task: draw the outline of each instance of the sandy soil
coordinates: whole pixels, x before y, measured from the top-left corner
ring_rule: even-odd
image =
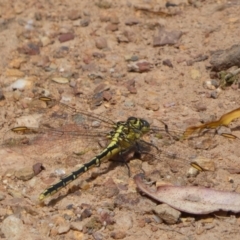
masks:
[[[239,107],[240,101],[239,83],[216,90],[213,84],[207,85],[213,78],[218,81],[216,73],[211,72],[210,60],[214,51],[228,49],[239,42],[240,3],[238,0],[226,1],[203,0],[141,1],[100,1],[73,0],[67,1],[7,1],[1,0],[0,5],[0,47],[1,51],[0,68],[1,99],[0,103],[1,133],[2,145],[0,149],[0,239],[190,239],[240,239],[239,214],[221,212],[205,215],[182,213],[173,225],[165,221],[153,210],[159,203],[139,193],[133,180],[133,176],[143,170],[148,178],[155,182],[167,181],[178,185],[193,185],[240,193],[240,176],[236,173],[231,173],[225,168],[239,169],[239,140],[228,139],[218,135],[209,137],[204,141],[200,137],[193,140],[177,141],[167,139],[158,142],[162,152],[154,162],[135,160],[129,162],[131,177],[128,176],[127,168],[117,163],[105,163],[83,175],[71,186],[72,192],[63,190],[40,206],[37,199],[39,194],[48,186],[56,182],[62,172],[68,173],[81,163],[89,161],[99,150],[99,146],[92,152],[87,152],[77,159],[69,157],[65,149],[71,149],[71,141],[64,139],[58,142],[42,143],[40,154],[34,150],[40,145],[27,149],[19,146],[11,148],[4,145],[5,138],[11,133],[7,130],[20,125],[36,126],[47,117],[48,109],[38,110],[39,105],[33,107],[31,103],[34,98],[43,95],[53,97],[79,109],[106,116],[114,121],[124,121],[130,116],[140,117],[148,120],[152,125],[161,126],[159,119],[165,122],[173,133],[182,133],[186,127],[219,118],[223,114]],[[194,156],[202,156],[214,162],[215,170],[211,172],[203,172],[194,177],[187,177],[189,159]],[[41,162],[46,169],[33,177],[30,168],[37,162]],[[234,134],[240,137],[239,120],[231,124]],[[79,140],[79,145],[85,150],[92,146],[91,141]],[[172,159],[165,155],[176,154],[176,166]],[[51,152],[56,155],[51,158]]]

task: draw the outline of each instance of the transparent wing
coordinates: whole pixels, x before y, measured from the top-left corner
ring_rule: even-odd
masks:
[[[31,157],[36,161],[43,161],[47,159],[54,158],[52,159],[68,158],[73,155],[78,156],[90,151],[96,151],[107,145],[109,132],[114,129],[115,123],[102,116],[90,113],[86,111],[79,110],[67,105],[48,98],[44,100],[40,99],[34,100],[31,103],[31,112],[37,113],[42,115],[38,123],[37,127],[22,126],[22,125],[14,127],[5,133],[3,137],[3,143],[4,147],[17,152],[27,158]]]

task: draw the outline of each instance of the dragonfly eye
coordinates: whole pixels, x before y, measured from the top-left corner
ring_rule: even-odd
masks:
[[[133,117],[129,117],[127,120],[127,122],[131,122],[135,124],[137,123],[138,119],[139,118]]]
[[[146,120],[142,119],[140,119],[142,127],[141,125],[141,131],[144,133],[148,132],[150,129],[150,125]]]

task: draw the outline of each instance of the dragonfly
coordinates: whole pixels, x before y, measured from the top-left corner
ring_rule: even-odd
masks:
[[[4,136],[3,142],[6,147],[20,152],[24,156],[29,156],[33,157],[38,161],[43,159],[49,163],[60,162],[65,162],[67,164],[77,157],[90,151],[96,152],[89,161],[80,165],[68,175],[62,177],[59,181],[48,187],[39,195],[39,200],[42,201],[48,197],[55,194],[68,185],[80,176],[95,166],[98,167],[104,162],[115,157],[123,161],[125,153],[132,150],[139,153],[148,156],[153,159],[159,159],[162,153],[161,146],[166,140],[167,144],[174,143],[182,138],[183,131],[169,131],[167,124],[160,120],[161,127],[152,126],[147,120],[133,116],[124,121],[115,122],[105,116],[93,113],[73,107],[49,97],[40,97],[32,101],[31,107],[42,116],[37,127],[17,126],[10,129]],[[173,159],[177,158],[181,159],[181,157],[169,154],[169,157]],[[198,170],[203,170],[199,167]]]
[[[146,119],[131,116],[125,121],[121,121],[115,122],[102,115],[95,114],[75,108],[63,103],[48,97],[40,97],[32,102],[33,110],[37,104],[39,113],[44,115],[37,127],[19,126],[13,127],[5,134],[3,142],[6,147],[12,149],[20,149],[21,154],[26,157],[31,156],[35,154],[36,159],[50,158],[52,152],[52,158],[58,159],[72,155],[78,156],[92,150],[92,142],[97,139],[98,141],[102,140],[106,141],[105,147],[101,147],[97,154],[88,161],[54,184],[46,188],[39,196],[39,200],[42,201],[46,198],[54,194],[84,173],[88,171],[94,166],[98,167],[103,162],[117,155],[120,159],[124,158],[124,154],[133,148],[140,153],[152,148],[150,155],[155,158],[157,151],[160,155],[160,151],[157,146],[150,142],[143,140],[144,136],[154,132],[159,139],[160,134],[167,135],[169,139],[173,138],[169,132],[167,124],[159,120],[164,126],[160,128],[152,128]]]

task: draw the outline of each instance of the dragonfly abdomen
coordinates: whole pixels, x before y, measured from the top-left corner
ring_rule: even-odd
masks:
[[[101,153],[96,156],[90,161],[87,163],[82,165],[81,167],[74,171],[72,173],[65,177],[55,184],[52,185],[39,195],[39,200],[41,200],[41,201],[47,197],[52,195],[54,194],[67,185],[71,182],[78,178],[81,175],[86,172],[90,169],[95,166],[100,166],[101,163],[105,160],[112,157],[113,156],[121,151],[121,149],[119,145],[114,141],[112,141]]]

